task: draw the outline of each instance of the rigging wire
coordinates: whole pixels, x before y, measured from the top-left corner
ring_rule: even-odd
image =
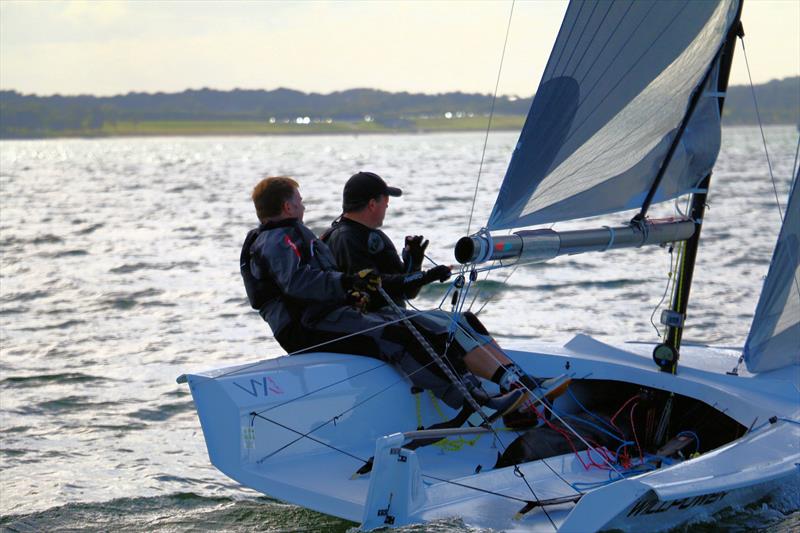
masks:
[[[477,272],[473,270],[467,277],[468,281],[461,289],[458,293],[458,300],[453,302],[453,313],[451,317],[453,331],[460,326],[456,310],[460,313],[468,296],[469,290],[474,278],[477,277]],[[514,474],[523,481],[532,495],[555,530],[559,529],[545,507],[541,505],[541,501],[523,472],[519,467],[519,463],[514,463]],[[543,464],[561,480],[568,486],[574,490],[574,487],[555,471],[546,461],[542,460]],[[485,346],[480,346],[481,350],[499,365],[504,366],[492,353],[487,350]],[[506,447],[500,438],[496,430],[491,426],[489,426],[495,436],[497,442],[505,453]],[[466,265],[461,267],[459,275],[457,279],[464,279]],[[523,384],[525,390],[532,394],[532,392]],[[545,405],[546,401],[542,398],[541,404]],[[518,437],[520,432],[514,431]]]
[[[751,93],[764,149],[774,195],[775,195],[776,205],[781,222],[783,225],[784,217],[780,200],[769,154],[765,135],[759,109],[745,46],[744,38],[741,34],[739,37],[741,44],[751,90]],[[744,351],[739,358],[735,367],[729,373],[733,375],[738,375],[738,370],[744,361]],[[792,169],[793,178],[797,167],[798,153],[800,150],[800,139],[799,137]],[[796,290],[800,293],[800,283],[794,274],[793,279]],[[798,186],[795,182],[794,186]]]
[[[798,157],[800,154],[800,135],[798,135],[798,140],[796,148],[795,153],[794,159],[792,167],[792,175],[797,175],[799,171],[800,173],[800,168],[798,168]],[[800,130],[799,128],[799,132],[800,134]]]
[[[767,147],[767,143],[761,119],[756,96],[751,74],[743,36],[740,36],[741,43],[747,71],[757,119],[758,121],[766,158],[767,163],[775,197],[779,215],[782,223],[784,218],[781,207],[775,179],[769,154]]]
[[[470,230],[481,176],[492,122],[502,70],[510,29],[514,8],[515,0],[512,0],[509,15],[504,43],[497,75],[495,91],[492,99],[489,118],[480,162],[478,175],[476,181],[467,227],[467,235],[469,235]]]
[[[653,310],[650,317],[650,322],[656,331],[659,338],[663,338],[660,330],[654,321],[654,316],[663,303],[670,290],[670,287],[674,285],[674,278],[673,274],[674,266],[674,244],[670,244],[669,249],[670,262],[667,277],[667,281],[664,292],[660,300]]]
[[[348,334],[307,347],[288,353],[284,356],[276,356],[279,357],[286,357],[303,353],[309,353],[313,350],[345,339],[351,337],[389,326],[400,322],[405,319],[401,318]],[[215,380],[252,369],[273,358],[267,358],[247,365],[236,367],[229,371],[209,377],[207,381],[211,381]],[[417,310],[419,311],[404,318],[412,318],[430,312]],[[205,382],[198,382],[198,385]]]
[[[539,402],[547,412],[548,411],[584,444],[590,449],[594,449],[578,431],[561,417],[548,403],[544,398]],[[498,360],[495,355],[490,352],[483,346],[481,346],[482,352],[499,365],[504,367],[504,363]],[[535,398],[539,396],[535,393],[523,383],[521,383],[522,388]],[[571,486],[566,480],[558,474],[544,461],[542,461],[557,477],[566,483]],[[466,299],[467,293],[469,291],[464,290],[460,296],[461,298]],[[605,461],[608,466],[619,473],[615,467],[610,462]]]
[[[486,299],[478,310],[474,313],[477,317],[483,310],[494,298],[500,292],[499,290],[492,294]],[[512,270],[506,276],[501,283],[501,287],[502,286],[506,285],[511,276],[515,273],[518,267],[522,263],[518,262],[512,265],[513,266]],[[471,311],[472,304],[470,304],[470,309]],[[487,270],[487,279],[489,273]]]

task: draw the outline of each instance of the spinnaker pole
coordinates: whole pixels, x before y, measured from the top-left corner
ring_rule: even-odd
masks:
[[[679,268],[674,286],[671,309],[663,321],[667,327],[666,340],[653,349],[653,359],[662,371],[676,373],[682,336],[686,315],[706,203],[712,174],[708,173],[699,184],[698,191],[692,194],[691,204],[688,215],[695,224],[695,229],[691,237],[684,243],[678,267]],[[736,43],[736,38],[744,35],[743,28],[740,18],[742,6],[740,1],[736,18],[726,39],[720,58],[717,86],[719,111],[721,117],[724,103],[724,95],[727,89],[731,65]]]
[[[631,225],[584,230],[556,231],[550,229],[528,230],[521,231],[508,235],[494,236],[484,231],[458,240],[455,249],[455,258],[460,263],[465,264],[507,259],[517,259],[529,262],[543,262],[562,255],[574,255],[588,252],[653,245],[685,240],[691,237],[696,225],[689,219],[664,219],[660,220],[647,220],[644,224],[635,226]]]

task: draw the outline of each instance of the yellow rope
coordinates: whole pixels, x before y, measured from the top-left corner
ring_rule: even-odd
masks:
[[[444,450],[453,452],[461,450],[465,445],[474,446],[482,435],[478,435],[472,439],[466,439],[462,436],[450,439],[446,438],[440,440],[432,445]],[[442,410],[437,399],[430,390],[428,391],[434,408],[443,422],[448,419]],[[423,426],[420,395],[415,393],[418,428]]]

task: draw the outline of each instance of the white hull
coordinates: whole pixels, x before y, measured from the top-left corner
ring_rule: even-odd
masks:
[[[510,352],[511,357],[532,374],[540,376],[574,375],[573,388],[578,391],[602,379],[664,390],[701,401],[753,431],[690,460],[608,484],[609,472],[595,468],[585,470],[573,452],[519,465],[534,494],[511,467],[493,469],[499,453],[518,436],[514,432],[499,431],[499,444],[492,434],[464,436],[414,450],[397,450],[404,441],[399,433],[442,421],[455,413],[426,394],[412,395],[408,383],[392,368],[370,358],[332,354],[314,354],[280,358],[187,376],[213,464],[228,476],[271,497],[363,524],[364,529],[456,517],[473,526],[526,531],[552,529],[551,521],[562,531],[589,531],[612,528],[630,531],[666,529],[730,506],[754,502],[782,486],[800,494],[800,399],[798,366],[758,377],[725,375],[733,365],[731,354],[709,349],[684,348],[684,361],[704,363],[705,369],[682,366],[677,376],[660,372],[649,358],[631,351],[630,345],[619,349],[579,335],[563,348],[546,347],[526,352]],[[579,501],[532,509],[520,519],[513,518],[526,501],[573,497],[578,493],[570,484],[587,487]],[[372,473],[352,479],[352,475],[373,455],[376,461]],[[566,394],[556,401],[556,410],[567,412],[575,406]],[[475,489],[517,498],[509,499]]]

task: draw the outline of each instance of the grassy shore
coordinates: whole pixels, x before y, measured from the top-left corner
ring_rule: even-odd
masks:
[[[140,136],[192,136],[241,135],[347,134],[398,133],[465,131],[479,131],[486,130],[488,123],[488,116],[477,117],[447,118],[443,117],[429,118],[422,118],[400,121],[397,125],[375,121],[345,121],[317,122],[305,124],[259,121],[121,121],[111,123],[106,123],[100,128],[91,128],[68,130],[50,130],[29,135],[20,135],[29,138],[82,138]],[[498,115],[492,118],[491,130],[519,130],[524,122],[525,116]]]

